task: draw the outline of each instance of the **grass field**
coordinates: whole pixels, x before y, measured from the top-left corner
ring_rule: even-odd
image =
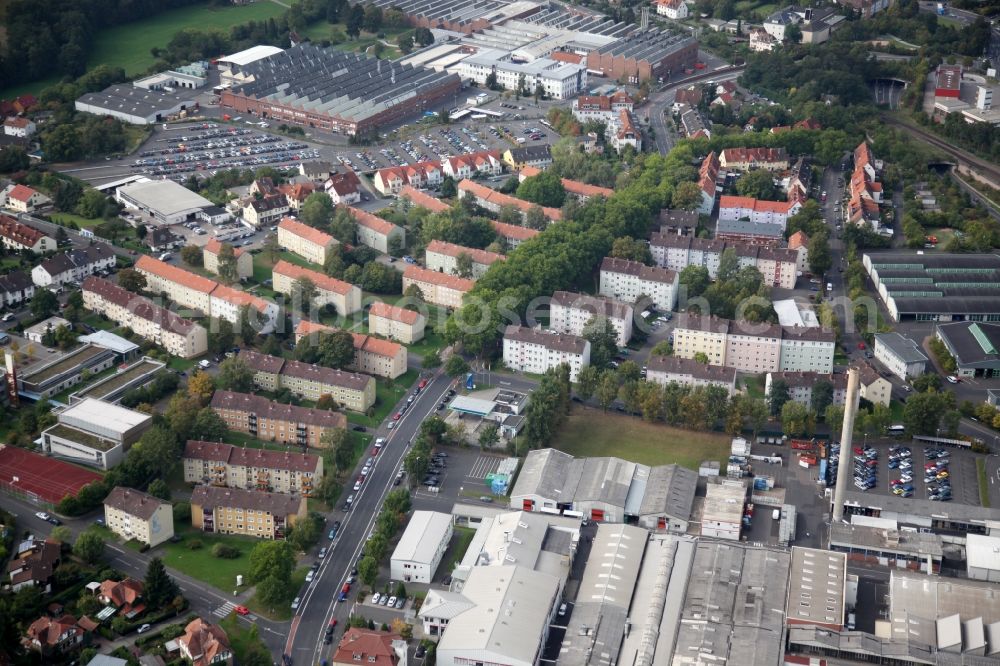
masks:
[[[66,226],[71,222],[75,223],[81,229],[90,228],[99,225],[104,222],[103,218],[86,218],[75,214],[67,213],[52,213],[50,217],[54,223]]]
[[[206,534],[192,527],[188,526],[175,532],[183,538],[177,543],[166,542],[160,547],[164,550],[161,556],[165,564],[228,593],[234,589],[237,575],[247,573],[250,552],[258,540],[253,538],[229,535]],[[222,543],[238,548],[241,552],[240,557],[233,559],[225,559],[214,557],[211,552],[213,546],[218,543]],[[188,549],[188,544],[196,539],[202,542],[202,547],[197,550]]]
[[[451,573],[456,565],[462,560],[475,534],[475,530],[471,528],[455,526],[451,540],[439,566],[439,571],[438,576],[440,577]]]
[[[93,49],[88,60],[88,68],[103,64],[124,68],[127,75],[135,75],[147,71],[156,61],[150,52],[153,47],[165,47],[177,32],[184,29],[219,30],[228,33],[232,26],[253,20],[258,21],[280,17],[287,9],[274,2],[257,2],[248,5],[219,7],[193,6],[160,13],[147,19],[103,30],[97,35]]]
[[[246,623],[240,621],[235,613],[232,613],[218,623],[224,629],[228,638],[237,663],[249,663],[248,655],[255,654],[265,654],[269,652],[268,648],[259,635],[258,628],[254,625],[248,627]]]
[[[696,470],[702,461],[717,460],[724,465],[730,451],[730,440],[721,434],[685,430],[645,422],[639,418],[604,412],[598,409],[575,407],[565,426],[553,442],[552,447],[578,457],[615,456],[646,465],[658,465],[674,463]]]

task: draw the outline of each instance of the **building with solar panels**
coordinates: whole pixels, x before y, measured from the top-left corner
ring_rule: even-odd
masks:
[[[220,106],[267,119],[351,135],[367,134],[382,126],[452,102],[462,84],[457,75],[436,71],[419,66],[403,65],[306,43],[246,64],[231,63],[230,76],[242,82],[221,93]]]
[[[964,254],[901,252],[865,253],[863,264],[880,298],[894,321],[971,321],[1000,322],[1000,254]]]

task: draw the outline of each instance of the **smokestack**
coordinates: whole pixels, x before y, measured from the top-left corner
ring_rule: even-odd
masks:
[[[837,481],[835,489],[833,515],[832,522],[837,523],[843,521],[843,510],[852,457],[852,445],[854,425],[859,405],[860,372],[857,368],[853,367],[848,370],[848,382],[841,436]]]

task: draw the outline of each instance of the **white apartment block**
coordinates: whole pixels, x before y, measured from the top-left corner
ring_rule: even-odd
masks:
[[[724,195],[720,199],[718,219],[722,221],[731,221],[748,220],[754,224],[778,224],[785,228],[788,218],[796,214],[801,208],[801,204],[797,201],[790,202],[784,201],[769,201],[746,197]]]
[[[395,238],[401,248],[405,245],[405,231],[400,227],[382,218],[355,207],[346,207],[357,224],[357,242],[372,248],[383,254],[388,254]]]
[[[590,364],[590,342],[580,336],[546,332],[539,330],[510,324],[505,330],[503,341],[503,359],[506,366],[514,371],[541,374],[564,363],[570,367],[570,380],[576,382],[579,371]]]
[[[153,547],[170,539],[174,535],[172,507],[170,503],[138,490],[117,485],[108,495],[103,502],[105,512],[104,516],[105,526],[114,533],[126,540],[135,540]]]
[[[312,282],[316,289],[316,295],[313,300],[313,306],[322,307],[326,305],[333,305],[336,309],[338,315],[347,315],[359,311],[362,306],[362,290],[357,286],[328,276],[323,273],[292,264],[283,260],[279,260],[272,269],[272,287],[276,292],[288,295],[292,295],[294,282],[305,278]]]
[[[873,356],[896,376],[905,381],[912,377],[919,376],[925,372],[928,359],[916,342],[896,332],[874,334]]]
[[[673,356],[651,356],[647,362],[647,381],[654,382],[664,386],[673,383],[692,388],[712,386],[717,386],[725,389],[730,396],[735,392],[736,370],[715,365],[709,365],[690,359]]]
[[[610,322],[616,333],[616,343],[621,347],[626,345],[632,336],[634,312],[630,305],[605,298],[564,291],[555,291],[550,302],[550,328],[556,332],[582,336],[587,324],[596,316],[604,317]]]
[[[648,296],[658,310],[672,311],[676,306],[679,275],[673,270],[664,268],[647,266],[639,262],[605,256],[600,269],[600,294],[609,298],[628,303],[634,303],[642,295]]]
[[[392,306],[383,302],[374,302],[368,310],[368,329],[373,334],[396,340],[404,344],[412,344],[423,338],[426,325],[426,318],[418,312],[400,307]]]
[[[425,253],[425,266],[429,269],[453,275],[458,275],[458,261],[460,256],[465,255],[471,260],[471,275],[465,276],[474,280],[482,277],[494,262],[504,260],[506,256],[484,250],[466,247],[434,239],[427,247]]]
[[[290,218],[285,217],[278,225],[278,243],[280,247],[302,257],[308,261],[321,266],[325,265],[328,251],[337,243],[336,239],[326,233]]]
[[[420,290],[423,300],[432,304],[448,308],[457,308],[461,306],[464,295],[470,291],[475,283],[471,280],[445,274],[412,264],[407,266],[403,276],[403,292],[411,285],[415,285]]]

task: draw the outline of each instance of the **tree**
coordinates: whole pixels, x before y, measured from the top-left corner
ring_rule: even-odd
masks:
[[[149,494],[162,500],[169,502],[171,498],[171,493],[169,488],[165,481],[161,478],[157,478],[151,482],[147,490]]]
[[[345,31],[348,36],[356,39],[360,34],[362,26],[365,21],[365,9],[359,4],[353,4],[348,8],[345,23]]]
[[[235,356],[223,360],[220,364],[216,382],[219,388],[238,392],[252,392],[253,386],[254,372],[243,358]]]
[[[196,438],[203,441],[221,441],[225,436],[228,431],[228,427],[220,415],[210,407],[204,407],[198,411],[192,427],[192,435]]]
[[[438,350],[430,350],[421,356],[421,368],[428,369],[438,367],[441,365],[441,359]]]
[[[717,273],[718,282],[727,282],[733,279],[739,271],[739,259],[734,248],[728,247],[720,254],[719,265]]]
[[[479,435],[479,443],[482,448],[489,448],[496,445],[500,441],[499,432],[499,425],[495,422],[491,422],[484,426]]]
[[[601,375],[596,390],[596,397],[601,407],[606,411],[611,405],[617,397],[619,392],[619,386],[618,379],[615,372],[611,370],[605,370]]]
[[[30,160],[25,150],[17,146],[9,145],[0,150],[0,173],[12,173],[18,171],[26,170],[30,164]]]
[[[634,361],[629,360],[620,364],[619,368],[617,370],[617,374],[619,381],[623,383],[630,382],[635,382],[639,380],[641,376],[641,370],[638,364]]]
[[[409,33],[401,33],[397,38],[397,45],[400,51],[404,55],[408,55],[413,49],[414,45],[413,36]]]
[[[617,353],[617,335],[613,326],[607,318],[602,316],[594,316],[585,326],[583,330],[583,337],[591,343],[591,364],[600,369],[606,368]]]
[[[776,188],[774,182],[774,176],[768,171],[764,169],[759,169],[743,174],[737,181],[735,187],[736,191],[742,196],[765,200],[774,200],[776,196]]]
[[[180,249],[180,257],[187,265],[199,267],[203,265],[203,251],[201,247],[194,245],[186,245]]]
[[[145,275],[136,270],[130,268],[126,268],[119,271],[118,276],[118,283],[120,287],[134,293],[139,293],[147,288],[147,280]]]
[[[309,277],[304,276],[294,280],[291,285],[290,289],[290,293],[293,306],[297,305],[304,313],[310,312],[314,300],[318,294],[318,290],[315,284]]]
[[[335,468],[340,472],[350,469],[354,462],[353,445],[349,438],[347,430],[342,428],[333,428],[325,431],[320,441],[320,447],[328,450]]]
[[[452,354],[449,358],[445,365],[445,373],[451,377],[463,376],[469,372],[469,364],[459,354]]]
[[[709,359],[708,355],[704,352],[696,352],[693,357],[693,360],[697,362],[705,365],[709,365]]]
[[[215,385],[213,377],[202,370],[198,370],[188,380],[187,392],[189,396],[197,400],[202,404],[207,404],[215,390]]]
[[[75,555],[84,561],[90,564],[96,564],[101,558],[104,552],[105,544],[104,540],[96,531],[88,530],[80,534],[73,545],[73,551]]]
[[[836,404],[829,404],[823,413],[825,421],[833,438],[839,437],[843,427],[844,407]]]
[[[690,299],[701,296],[706,290],[711,283],[710,277],[707,268],[697,265],[690,265],[683,268],[678,277],[678,283],[686,288],[686,297]]]
[[[273,577],[286,582],[290,581],[295,562],[295,556],[291,545],[283,541],[263,541],[254,545],[249,557],[247,572],[250,582],[258,583],[269,577]]]
[[[353,363],[355,354],[353,337],[348,331],[338,330],[333,332],[321,334],[317,350],[318,362],[325,366],[332,368],[343,368]]]
[[[209,323],[207,341],[208,350],[213,353],[220,354],[231,350],[235,341],[235,337],[232,324],[227,320],[216,318],[212,318]]]
[[[811,408],[817,414],[825,414],[826,408],[833,402],[834,390],[832,383],[826,380],[818,380],[813,384],[811,394]]]
[[[795,23],[791,23],[785,27],[784,36],[784,40],[787,42],[796,44],[801,42],[803,37],[801,27]]]
[[[931,390],[940,390],[942,383],[940,375],[933,373],[925,373],[912,379],[911,384],[914,390],[918,392],[925,392]]]
[[[239,280],[235,249],[230,243],[222,243],[218,253],[217,268],[219,277],[227,284],[233,284]]]
[[[549,222],[545,215],[545,214],[541,207],[537,205],[533,205],[528,210],[524,218],[524,226],[531,229],[542,230],[546,228]]]
[[[617,238],[613,243],[610,256],[616,258],[624,259],[649,265],[653,262],[648,244],[628,236]]]
[[[447,199],[455,198],[457,195],[457,185],[454,179],[450,176],[445,176],[442,180],[440,187],[441,195],[442,198]]]
[[[76,206],[76,213],[83,217],[91,219],[102,217],[108,199],[100,192],[91,188],[85,189]]]
[[[341,243],[351,245],[355,244],[356,238],[357,224],[350,212],[345,208],[337,208],[334,213],[330,221],[330,233]]]
[[[588,365],[578,371],[577,376],[576,393],[584,401],[589,400],[595,393],[599,379],[599,373],[597,368],[591,365]]]
[[[37,318],[47,318],[57,311],[59,304],[56,295],[48,289],[41,288],[36,290],[30,304],[30,312]]]
[[[566,192],[559,176],[553,171],[544,171],[537,175],[527,178],[518,185],[516,196],[521,199],[535,203],[541,206],[557,208],[562,206],[566,196]]]
[[[932,389],[925,392],[913,394],[908,399],[904,406],[902,420],[907,432],[914,435],[936,435],[942,418],[946,412],[954,406],[954,394],[950,392],[940,392]]]
[[[68,527],[64,525],[60,525],[53,528],[49,535],[50,539],[57,541],[67,546],[71,545],[72,533]]]
[[[381,9],[377,6],[373,4],[369,4],[365,6],[364,13],[364,19],[363,26],[366,31],[371,33],[375,33],[379,32],[382,26],[383,18]]]
[[[456,258],[456,273],[459,277],[466,278],[471,278],[473,275],[473,263],[471,255],[466,252],[460,252]]]
[[[372,555],[367,555],[357,564],[358,574],[361,581],[366,585],[370,587],[374,585],[376,581],[378,573],[378,562]]]
[[[772,416],[777,416],[782,413],[783,406],[791,399],[790,392],[787,382],[781,379],[777,379],[772,382],[770,390],[767,396],[769,409]]]
[[[498,78],[496,74],[495,70],[491,70],[487,76],[485,80],[485,84],[488,89],[493,90],[498,90],[501,88],[498,82]]]
[[[829,270],[832,265],[832,257],[829,245],[828,237],[826,233],[817,233],[811,237],[808,244],[807,255],[810,271],[817,276],[822,276]]]
[[[433,44],[435,40],[432,32],[427,28],[422,27],[416,29],[414,33],[414,38],[419,45],[423,47]]]
[[[651,356],[669,356],[673,354],[672,344],[667,340],[662,340],[654,346],[650,352]]]
[[[807,407],[795,401],[789,400],[781,407],[781,420],[784,432],[792,436],[809,434],[810,428],[809,423],[810,413]]]
[[[673,208],[688,211],[692,211],[700,207],[702,200],[702,191],[696,182],[686,181],[677,185],[673,193],[671,201]]]
[[[320,229],[326,229],[334,213],[334,206],[331,197],[323,192],[314,192],[307,197],[301,206],[300,216],[303,222],[308,225]]]

